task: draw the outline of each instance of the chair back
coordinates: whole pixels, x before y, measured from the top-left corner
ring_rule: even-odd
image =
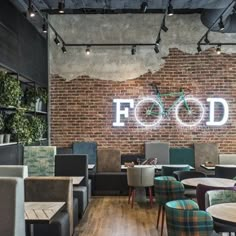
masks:
[[[198,203],[200,210],[205,210],[206,208],[205,199],[205,195],[207,191],[212,190],[220,190],[224,189],[233,190],[235,189],[236,191],[236,187],[214,187],[206,185],[200,184],[198,184],[196,190],[197,203]]]
[[[24,178],[28,177],[28,166],[24,165],[0,165],[0,176],[3,177],[17,177]]]
[[[221,178],[225,178],[232,179],[235,177],[236,177],[236,167],[231,167],[221,166],[217,166],[216,164],[215,169],[215,177]]]
[[[45,202],[49,201],[54,202],[66,202],[66,211],[67,211],[69,215],[70,229],[70,235],[74,234],[73,233],[73,191],[72,178],[68,177],[46,177],[38,176],[36,177],[29,177],[25,179],[25,200],[28,201],[40,201]]]
[[[128,167],[127,172],[127,178],[128,186],[137,187],[149,187],[154,185],[154,177],[155,171],[154,167]]]
[[[187,165],[184,167],[168,166],[162,166],[161,174],[164,176],[173,176],[173,172],[178,171],[190,171],[190,169],[189,165]]]
[[[84,178],[81,183],[80,185],[85,186],[89,185],[88,184],[88,155],[86,154],[61,154],[55,156],[55,176],[83,176]]]
[[[206,207],[217,204],[224,203],[236,202],[236,191],[234,190],[210,190],[212,191],[207,191],[205,197]]]
[[[184,187],[182,183],[178,181],[173,177],[165,176],[167,177],[156,177],[154,180],[154,186],[156,202],[160,205],[164,205],[166,202],[174,200],[184,199]]]
[[[173,174],[175,178],[179,181],[184,180],[182,179],[193,178],[202,177],[206,177],[206,174],[202,172],[198,171],[174,171]]]
[[[236,154],[219,154],[219,164],[228,164],[226,165],[230,164],[228,165],[234,164],[235,166],[236,162]]]
[[[198,235],[204,236],[208,236],[212,235],[213,231],[213,222],[212,218],[209,213],[199,210],[198,205],[192,200],[179,200],[175,201],[171,201],[166,203],[166,218],[168,235],[171,236],[200,236]]]
[[[5,236],[25,236],[25,230],[24,209],[24,183],[22,178],[10,177],[0,177],[0,235]]]

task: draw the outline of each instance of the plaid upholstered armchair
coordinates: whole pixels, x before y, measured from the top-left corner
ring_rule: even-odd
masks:
[[[154,186],[156,202],[158,203],[158,208],[157,225],[157,229],[158,229],[161,212],[162,212],[161,232],[161,236],[163,233],[164,218],[165,212],[165,204],[169,201],[180,199],[184,199],[184,187],[182,183],[178,181],[173,177],[171,176],[159,176],[161,177],[156,177],[154,180]]]
[[[178,200],[174,201],[166,202],[166,217],[168,236],[208,236],[212,235],[213,231],[213,220],[211,216],[207,212],[199,210],[197,203],[192,200]]]

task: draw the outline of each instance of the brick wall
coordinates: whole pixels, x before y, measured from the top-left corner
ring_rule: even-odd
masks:
[[[197,142],[203,142],[218,143],[220,152],[225,153],[236,153],[236,55],[230,55],[226,54],[216,55],[212,49],[199,54],[194,55],[186,54],[176,49],[171,49],[169,56],[165,58],[165,63],[161,69],[155,73],[147,73],[135,79],[122,82],[108,81],[96,79],[91,79],[87,77],[80,77],[68,82],[56,75],[51,75],[50,86],[51,100],[50,104],[51,112],[51,144],[61,147],[70,147],[73,141],[96,141],[98,144],[98,148],[116,148],[120,149],[122,153],[137,153],[144,152],[144,141],[157,140],[169,142],[172,147],[188,147]],[[161,92],[177,91],[181,88],[189,88],[193,96],[199,98],[201,102],[205,105],[206,112],[203,122],[197,127],[192,128],[182,127],[177,124],[174,116],[174,112],[171,113],[169,119],[162,120],[161,124],[152,129],[140,127],[134,120],[134,113],[132,108],[130,111],[130,115],[129,119],[125,119],[125,127],[113,127],[112,123],[115,119],[115,105],[111,102],[115,98],[131,98],[135,99],[135,105],[141,98],[155,94],[149,84],[152,82],[160,83],[159,87]],[[209,97],[222,97],[228,101],[230,113],[228,122],[223,127],[211,127],[205,125],[209,118],[209,104],[205,99]]]

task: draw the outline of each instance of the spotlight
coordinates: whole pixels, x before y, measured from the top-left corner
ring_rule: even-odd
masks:
[[[220,55],[221,53],[221,45],[219,45],[221,44],[217,45],[216,51],[217,55]]]
[[[90,48],[91,47],[87,46],[86,51],[86,55],[90,55]]]
[[[223,20],[221,15],[219,23],[218,24],[218,25],[220,29],[220,31],[223,31],[224,29],[224,25]]]
[[[157,53],[159,53],[159,49],[158,45],[160,44],[156,44],[154,48],[154,51]]]
[[[197,49],[197,50],[199,54],[202,50],[200,45],[199,43]]]
[[[148,4],[145,0],[144,2],[142,2],[141,6],[141,10],[144,14],[146,12],[148,5]]]
[[[58,9],[59,13],[63,14],[64,12],[65,5],[64,2],[59,1],[58,4]]]
[[[161,27],[161,29],[165,32],[169,31],[168,30],[168,27],[165,26],[165,23],[163,23]]]
[[[131,50],[131,54],[134,55],[135,55],[136,51],[136,45],[133,45]]]
[[[169,2],[169,3],[167,11],[168,16],[170,16],[174,15],[174,12],[173,7],[171,3],[171,0]]]
[[[160,35],[159,35],[156,41],[156,44],[159,45],[161,41]]]
[[[207,33],[204,40],[206,44],[209,44],[210,42],[208,38],[208,34]]]
[[[28,12],[28,13],[31,18],[35,17],[35,13],[32,5],[31,6],[31,1],[29,1]]]
[[[64,42],[63,45],[61,49],[64,54],[67,52]]]
[[[60,42],[56,34],[56,37],[54,39],[55,44],[58,46],[60,45]]]
[[[44,19],[44,22],[42,26],[42,29],[43,33],[47,33],[47,26]]]

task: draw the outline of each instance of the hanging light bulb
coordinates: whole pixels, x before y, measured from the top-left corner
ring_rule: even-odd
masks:
[[[86,55],[90,55],[90,46],[87,46],[86,51]]]
[[[217,55],[220,55],[221,53],[221,45],[219,45],[221,44],[217,45],[216,51]]]

